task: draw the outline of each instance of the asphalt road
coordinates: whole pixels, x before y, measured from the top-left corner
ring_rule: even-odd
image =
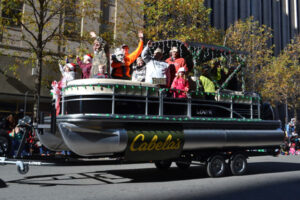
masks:
[[[91,161],[88,165],[81,166],[31,167],[27,175],[19,175],[15,166],[11,165],[0,166],[0,200],[26,199],[31,200],[68,200],[123,199],[173,199],[197,199],[204,200],[209,199],[252,200],[283,199],[296,200],[300,200],[300,156],[287,156],[273,157],[268,156],[252,158],[248,160],[249,166],[247,174],[242,176],[228,176],[220,178],[211,178],[207,176],[203,167],[194,165],[187,170],[183,171],[179,169],[173,164],[171,169],[165,172],[159,171],[155,168],[153,164],[122,164],[112,165],[104,161],[97,162],[100,166]]]

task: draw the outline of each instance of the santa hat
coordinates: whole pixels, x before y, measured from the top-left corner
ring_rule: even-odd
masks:
[[[68,63],[64,66],[68,67],[71,71],[75,71],[75,66],[77,66],[73,63]]]
[[[92,59],[93,58],[91,54],[86,54],[86,56],[85,54],[83,58],[86,59]]]

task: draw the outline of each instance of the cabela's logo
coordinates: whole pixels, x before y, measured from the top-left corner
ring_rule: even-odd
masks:
[[[164,141],[158,141],[158,136],[156,135],[154,135],[150,142],[146,142],[145,139],[145,135],[143,134],[137,134],[139,135],[135,136],[131,144],[130,145],[130,151],[150,151],[154,150],[158,151],[163,150],[177,150],[180,148],[181,144],[181,141],[178,137],[175,142],[172,140],[172,136],[170,133]]]

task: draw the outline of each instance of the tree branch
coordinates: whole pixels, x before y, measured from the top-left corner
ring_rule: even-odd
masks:
[[[38,41],[37,40],[37,38],[32,31],[29,30],[29,29],[21,20],[17,19],[18,23],[20,23],[21,26],[34,38],[34,40]]]
[[[48,18],[45,19],[44,24],[47,24],[53,17],[61,12],[62,12],[65,7],[65,5],[61,4],[60,3],[60,7],[59,5],[56,11],[55,9],[52,14],[50,14]]]
[[[39,15],[38,9],[37,11],[34,1],[35,0],[26,0],[26,1],[31,7],[32,8],[33,8],[35,20],[36,20],[37,24],[39,23],[37,15]]]
[[[31,47],[35,52],[36,54],[37,50],[34,45],[35,44],[31,44],[33,43],[25,39],[21,40],[23,41],[30,45]]]
[[[55,26],[57,27],[52,31],[53,32],[49,35],[48,36],[45,40],[42,41],[42,47],[44,48],[48,42],[52,40],[52,39],[55,35],[55,32],[58,30],[59,26]]]

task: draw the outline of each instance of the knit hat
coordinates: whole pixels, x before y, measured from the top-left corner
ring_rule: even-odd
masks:
[[[84,59],[91,59],[94,58],[90,55],[92,54],[86,54],[85,56],[84,54]]]
[[[73,63],[66,63],[68,64],[64,65],[70,69],[70,71],[75,71],[75,66],[77,66]]]
[[[160,48],[156,48],[154,52],[154,54],[158,53],[162,53],[162,50]]]
[[[185,72],[185,68],[184,67],[180,67],[178,71],[178,73],[183,72]]]
[[[174,47],[171,48],[170,52],[178,52],[178,48],[174,46]]]

